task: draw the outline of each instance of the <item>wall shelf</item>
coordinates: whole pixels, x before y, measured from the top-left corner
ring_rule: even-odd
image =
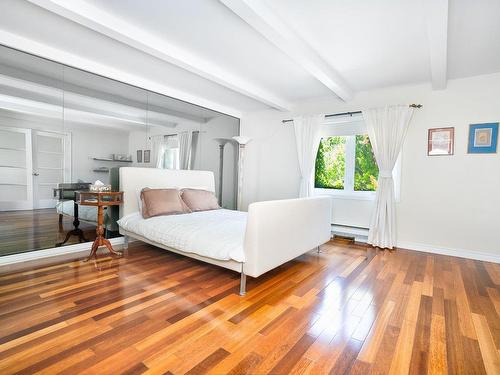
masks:
[[[118,159],[106,158],[94,157],[91,159],[98,161],[118,162],[121,162],[132,163],[132,160],[116,160]]]

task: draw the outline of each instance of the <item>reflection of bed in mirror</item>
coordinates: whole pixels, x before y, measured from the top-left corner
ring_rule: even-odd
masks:
[[[74,199],[70,200],[62,200],[57,203],[55,207],[57,212],[60,216],[69,216],[77,218],[82,221],[91,223],[96,225],[97,221],[97,210],[95,207],[85,206],[80,206],[76,205]],[[86,190],[78,190],[81,191],[88,191]],[[59,220],[62,221],[62,218]]]

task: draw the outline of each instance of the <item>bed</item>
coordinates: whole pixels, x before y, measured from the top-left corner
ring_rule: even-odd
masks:
[[[240,296],[246,293],[246,276],[257,277],[327,242],[331,236],[331,199],[327,197],[316,197],[258,202],[250,204],[248,213],[224,209],[145,219],[140,215],[137,194],[143,187],[156,188],[194,188],[215,191],[214,175],[211,171],[171,170],[147,168],[123,167],[119,170],[120,190],[124,192],[124,202],[120,207],[119,231],[125,238],[125,248],[130,237],[179,254],[236,271],[240,273]]]

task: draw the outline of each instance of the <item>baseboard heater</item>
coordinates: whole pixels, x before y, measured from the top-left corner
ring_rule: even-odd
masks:
[[[356,242],[366,243],[368,238],[368,228],[359,227],[343,225],[335,224],[331,224],[331,230],[334,237],[337,236],[343,238],[347,238],[352,239]]]

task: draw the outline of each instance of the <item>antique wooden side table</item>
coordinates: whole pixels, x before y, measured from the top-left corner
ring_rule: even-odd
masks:
[[[77,198],[75,201],[78,205],[95,206],[98,208],[97,217],[96,238],[93,243],[90,254],[85,261],[87,261],[96,256],[97,251],[100,246],[106,246],[110,253],[121,257],[122,253],[114,250],[109,240],[104,238],[103,215],[103,208],[106,206],[111,206],[120,205],[123,200],[123,192],[89,192],[78,192]]]

